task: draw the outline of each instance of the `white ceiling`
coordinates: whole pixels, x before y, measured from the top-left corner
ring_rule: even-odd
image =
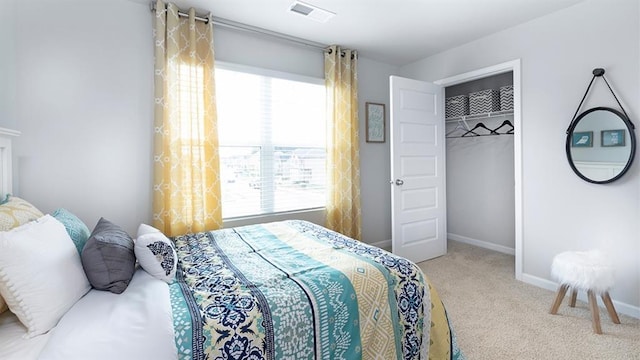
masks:
[[[318,23],[288,10],[294,0],[171,0],[182,8],[194,7],[200,11],[211,12],[213,16],[324,44],[338,44],[344,47],[357,49],[362,56],[375,60],[398,66],[410,63],[445,50],[573,5],[585,0],[302,0],[307,3],[338,14],[326,23]]]

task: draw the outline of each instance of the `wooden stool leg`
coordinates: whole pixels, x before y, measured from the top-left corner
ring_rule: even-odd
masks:
[[[599,313],[596,296],[592,290],[589,290],[588,293],[589,305],[591,310],[592,316],[592,325],[593,329],[596,334],[602,334],[602,332],[600,324]]]
[[[620,321],[616,311],[612,302],[610,296],[608,292],[604,292],[601,296],[606,307],[610,318],[611,318],[612,322],[616,324],[620,324]]]
[[[558,309],[565,295],[568,288],[568,285],[564,284],[562,285],[561,285],[557,292],[557,295],[555,300],[550,311],[550,314],[557,314]]]
[[[577,291],[576,289],[572,289],[572,292],[570,300],[570,307],[575,307],[577,295]]]

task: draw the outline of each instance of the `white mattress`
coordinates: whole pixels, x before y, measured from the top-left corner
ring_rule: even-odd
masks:
[[[27,333],[27,329],[22,325],[17,316],[9,311],[0,314],[0,359],[7,360],[21,360],[36,359],[50,337],[49,333],[37,336],[30,339],[24,339],[23,336]]]
[[[168,286],[165,282],[155,279],[142,269],[138,269],[127,289],[120,295],[104,291],[92,290],[76,303],[63,317],[54,329],[43,335],[30,339],[21,338],[27,332],[15,315],[9,312],[0,315],[0,359],[12,359],[29,360],[33,359],[52,360],[85,359],[99,360],[128,359],[146,359],[171,360],[178,359],[174,336],[172,314]]]

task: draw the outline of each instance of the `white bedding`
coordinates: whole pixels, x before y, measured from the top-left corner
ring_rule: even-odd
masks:
[[[175,345],[172,314],[168,285],[164,282],[154,278],[142,269],[138,269],[126,290],[120,295],[104,291],[92,290],[69,310],[54,329],[39,358],[44,360],[81,359],[104,360],[121,359],[177,359],[177,351]]]
[[[94,360],[133,359],[177,359],[177,351],[175,345],[172,314],[168,286],[165,282],[154,278],[142,269],[138,269],[126,290],[121,294],[92,290],[76,303],[63,317],[54,329],[48,333],[31,339],[23,339],[26,329],[13,314],[7,312],[0,315],[0,359],[18,359],[22,360],[37,359],[47,360],[90,359]]]
[[[0,314],[0,359],[11,360],[36,359],[41,350],[45,345],[50,336],[49,333],[41,335],[28,339],[22,338],[27,332],[26,326],[25,328],[14,313],[8,311]]]

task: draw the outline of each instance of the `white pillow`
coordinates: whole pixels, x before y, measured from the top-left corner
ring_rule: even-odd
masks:
[[[139,225],[137,233],[137,237],[150,233],[160,233],[162,232],[158,229],[152,226],[143,223]]]
[[[6,303],[2,297],[0,295],[0,313],[2,313],[7,310],[8,310],[8,307]]]
[[[79,255],[63,224],[48,214],[36,220],[25,224],[6,232],[0,232],[0,293],[10,308],[27,328],[26,339],[45,333],[55,326],[68,309],[90,290],[90,285],[85,275]]]
[[[142,268],[152,276],[167,283],[171,283],[175,277],[177,262],[177,255],[173,243],[162,233],[157,229],[151,226],[145,224],[141,224],[138,230],[138,236],[135,242],[134,250],[135,256]]]

